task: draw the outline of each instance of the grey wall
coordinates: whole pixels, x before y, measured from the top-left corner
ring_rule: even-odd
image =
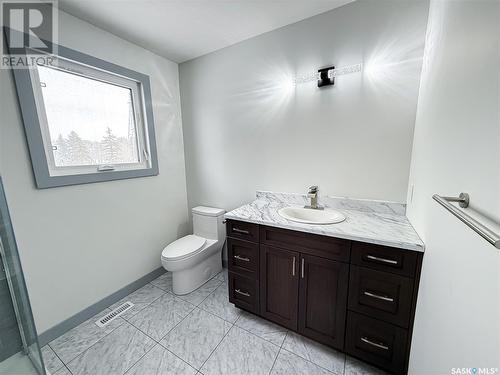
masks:
[[[428,8],[428,1],[369,1],[360,0],[334,10],[262,35],[180,65],[181,94],[189,206],[204,204],[230,209],[252,199],[256,189],[304,193],[309,185],[318,184],[323,194],[380,199],[404,202],[406,197],[415,114]],[[301,84],[294,88],[289,85],[293,76],[316,71],[320,67],[331,64],[339,67],[359,63],[365,63],[365,72],[338,77],[335,87],[318,90],[315,82]]]
[[[433,194],[454,196],[467,191],[472,199],[468,213],[500,232],[500,56],[500,4],[497,0],[481,1],[432,0],[416,122],[410,181],[407,216],[426,244],[417,305],[409,374],[451,374],[453,368],[477,368],[479,373],[484,368],[500,368],[500,252],[431,199]]]
[[[38,332],[41,333],[161,266],[160,255],[163,247],[188,231],[186,185],[178,79],[178,65],[80,20],[61,12],[59,23],[60,44],[137,71],[149,75],[151,81],[160,174],[154,177],[142,178],[40,190],[35,187],[13,80],[9,71],[0,70],[1,89],[0,158],[0,172],[3,176],[7,196]]]

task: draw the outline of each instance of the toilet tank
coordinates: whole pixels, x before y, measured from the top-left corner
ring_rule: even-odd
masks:
[[[216,240],[220,240],[224,241],[226,234],[226,228],[224,222],[224,216],[225,210],[219,208],[215,208],[202,206],[197,206],[192,209],[193,223],[193,234],[209,239]]]

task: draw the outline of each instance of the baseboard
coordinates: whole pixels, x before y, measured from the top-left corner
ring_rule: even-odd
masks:
[[[39,335],[39,343],[41,347],[45,346],[48,343],[89,319],[106,308],[120,300],[134,291],[144,286],[165,272],[163,267],[157,269],[137,280],[129,284],[123,288],[83,310],[53,327],[45,331]]]

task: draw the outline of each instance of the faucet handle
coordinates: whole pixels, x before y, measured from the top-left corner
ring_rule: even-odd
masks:
[[[310,186],[309,189],[309,194],[313,194],[318,192],[318,186],[312,185],[314,186]]]

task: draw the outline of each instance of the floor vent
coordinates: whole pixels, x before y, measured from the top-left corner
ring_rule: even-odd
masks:
[[[127,301],[97,321],[96,320],[95,324],[100,327],[104,327],[112,321],[134,306],[134,304],[128,301]]]

